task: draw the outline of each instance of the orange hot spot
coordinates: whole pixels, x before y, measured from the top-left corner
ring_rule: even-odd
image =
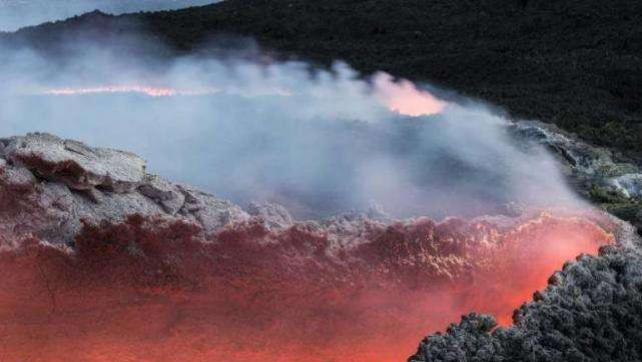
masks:
[[[50,361],[103,361],[126,360],[161,361],[402,361],[413,352],[422,337],[432,331],[441,330],[470,311],[491,312],[507,325],[513,310],[546,284],[546,279],[566,261],[583,252],[594,253],[599,246],[614,241],[606,231],[587,219],[543,216],[508,229],[489,224],[451,220],[440,224],[427,220],[389,226],[370,225],[360,242],[341,248],[325,233],[299,226],[282,231],[269,231],[254,222],[229,227],[211,240],[200,240],[195,227],[180,223],[167,223],[134,217],[120,225],[87,226],[77,240],[75,250],[54,247],[31,240],[23,240],[20,247],[1,249],[0,262],[4,277],[0,279],[0,352],[3,361],[45,360]]]
[[[432,115],[441,113],[446,106],[446,103],[436,99],[433,95],[426,91],[420,90],[410,81],[404,80],[393,82],[391,76],[381,73],[374,78],[374,85],[376,94],[385,105],[391,110],[400,114],[414,117]]]

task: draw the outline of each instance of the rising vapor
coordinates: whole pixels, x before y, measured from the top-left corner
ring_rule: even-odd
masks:
[[[96,145],[131,150],[148,159],[151,171],[197,186],[243,205],[253,201],[282,203],[299,218],[318,218],[355,210],[364,212],[375,205],[395,217],[426,216],[474,216],[505,212],[507,206],[515,203],[533,206],[578,206],[578,202],[566,185],[552,157],[534,143],[527,147],[511,138],[511,123],[479,104],[440,99],[422,87],[380,72],[365,80],[346,64],[338,63],[330,70],[313,70],[303,62],[258,63],[251,60],[231,57],[217,59],[188,56],[169,61],[158,59],[123,59],[118,48],[97,47],[92,44],[76,44],[65,61],[52,62],[28,48],[3,52],[5,70],[0,88],[0,132],[9,135],[42,130]]]

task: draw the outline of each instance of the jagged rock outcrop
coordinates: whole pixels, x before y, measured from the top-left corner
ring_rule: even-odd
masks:
[[[527,142],[535,142],[545,146],[558,156],[569,180],[577,191],[612,214],[633,224],[642,232],[642,170],[635,164],[606,148],[594,146],[580,140],[576,136],[564,132],[556,126],[535,121],[521,121],[514,124],[512,128],[513,133]]]
[[[514,132],[528,140],[537,142],[546,146],[563,159],[573,177],[581,181],[587,182],[591,186],[614,187],[617,179],[627,175],[642,175],[642,171],[633,163],[619,160],[610,149],[592,146],[561,130],[555,126],[535,121],[523,121],[514,123]],[[619,190],[614,190],[622,193],[622,197],[636,197],[637,193],[631,192],[627,184]],[[634,183],[628,183],[635,189]]]
[[[451,326],[444,335],[438,334],[428,337],[422,342],[416,355],[408,360],[413,362],[454,361],[642,361],[642,259],[638,249],[611,246],[602,248],[598,257],[580,256],[575,263],[567,263],[562,270],[551,277],[548,288],[542,293],[535,293],[533,302],[521,307],[514,315],[515,327],[495,329],[496,323],[492,317],[473,313],[463,317],[460,324]]]
[[[211,232],[231,222],[247,220],[250,216],[238,206],[185,185],[174,184],[154,175],[146,174],[145,161],[132,153],[102,148],[93,148],[76,141],[65,140],[49,134],[34,133],[24,136],[14,137],[0,140],[0,195],[3,203],[14,202],[16,207],[2,209],[4,214],[12,213],[11,217],[3,216],[1,230],[8,231],[28,230],[48,240],[58,242],[71,241],[80,229],[82,219],[93,224],[105,221],[118,222],[133,214],[178,218],[197,223],[206,232]]]
[[[253,202],[248,205],[247,210],[248,213],[253,216],[258,217],[264,220],[265,224],[269,229],[276,228],[276,229],[289,227],[294,224],[294,220],[288,211],[282,205],[271,203],[261,203]]]
[[[35,133],[20,137],[14,137],[3,141],[3,157],[13,165],[27,168],[37,176],[46,180],[57,181],[64,184],[73,190],[91,190],[96,188],[118,193],[127,193],[141,185],[145,174],[145,161],[136,155],[123,151],[101,148],[91,148],[78,141],[64,140],[52,135],[40,133]]]

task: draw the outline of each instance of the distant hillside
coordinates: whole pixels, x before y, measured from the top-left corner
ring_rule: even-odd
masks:
[[[37,40],[41,47],[51,47],[62,33],[73,30],[81,23],[100,23],[102,33],[122,34],[139,27],[131,24],[132,17],[139,20],[159,38],[163,39],[181,51],[191,51],[213,34],[235,34],[254,37],[265,47],[322,63],[342,58],[364,73],[382,70],[415,80],[426,80],[505,107],[515,116],[553,122],[595,143],[624,150],[629,155],[642,155],[642,18],[642,2],[626,0],[574,0],[559,2],[540,0],[407,0],[403,1],[373,0],[228,0],[221,3],[200,8],[116,17],[97,15],[74,19],[63,24],[47,25],[26,30],[4,38]]]
[[[97,9],[113,14],[120,14],[128,12],[167,10],[214,3],[216,0],[26,0],[0,0],[0,31],[12,31],[21,27],[33,25],[48,21],[64,19],[79,14]]]

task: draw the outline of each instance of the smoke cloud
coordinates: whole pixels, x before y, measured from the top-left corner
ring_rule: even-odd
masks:
[[[376,205],[397,218],[422,215],[440,218],[447,216],[472,216],[504,212],[510,202],[532,206],[573,206],[577,202],[566,186],[553,158],[537,145],[527,145],[512,138],[510,122],[478,103],[438,99],[421,86],[380,73],[364,80],[346,64],[338,63],[330,70],[316,70],[304,62],[273,62],[261,57],[224,56],[217,59],[191,56],[170,60],[123,57],[119,46],[74,43],[67,51],[65,59],[51,59],[25,47],[1,52],[4,69],[0,77],[0,134],[7,136],[40,130],[98,145],[134,151],[149,160],[149,169],[173,180],[192,184],[243,205],[251,201],[272,201],[284,204],[299,218],[318,218],[353,210],[366,210]]]

